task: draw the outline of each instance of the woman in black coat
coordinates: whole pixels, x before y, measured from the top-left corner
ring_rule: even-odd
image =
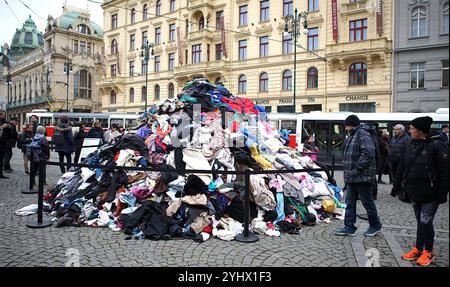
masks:
[[[84,139],[86,137],[86,133],[84,129],[85,127],[85,122],[81,121],[76,129],[75,127],[74,130],[74,142],[75,154],[74,163],[78,163],[83,145]]]
[[[94,125],[89,132],[86,137],[87,138],[98,138],[102,139],[102,143],[105,142],[104,137],[104,132],[101,126],[101,125],[100,121],[96,120],[94,123]]]

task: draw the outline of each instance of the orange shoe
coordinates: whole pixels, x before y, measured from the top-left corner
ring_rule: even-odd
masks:
[[[412,261],[413,260],[417,260],[421,255],[421,251],[419,251],[415,246],[412,250],[407,253],[402,255],[401,258],[404,260]]]
[[[435,255],[426,250],[424,250],[422,254],[418,260],[416,261],[417,263],[418,264],[422,266],[426,266],[430,265],[435,258]]]

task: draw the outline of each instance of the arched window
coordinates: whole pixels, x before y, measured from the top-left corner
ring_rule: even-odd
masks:
[[[29,82],[29,86],[28,97],[31,101],[33,92],[32,85],[32,81],[30,77]]]
[[[204,21],[204,17],[202,15],[199,20],[198,29],[199,31],[204,30],[205,25]]]
[[[449,32],[449,2],[446,2],[443,6],[443,12],[442,22],[443,20],[442,29],[442,33],[444,34],[448,34]]]
[[[317,68],[313,67],[309,69],[307,73],[307,88],[318,88],[318,72]]]
[[[111,42],[111,54],[117,54],[118,52],[118,45],[117,40],[113,39]]]
[[[282,89],[283,91],[287,91],[292,90],[292,72],[289,70],[288,70],[284,72],[282,76]]]
[[[143,18],[145,21],[148,17],[148,5],[146,4],[144,4],[143,9]]]
[[[238,91],[238,93],[243,94],[245,94],[247,91],[247,79],[245,75],[241,75],[239,78]]]
[[[168,98],[174,98],[175,94],[174,84],[173,83],[169,83],[168,88]]]
[[[145,101],[147,94],[147,90],[145,86],[142,86],[141,91],[141,101]]]
[[[112,104],[116,104],[117,100],[117,95],[115,91],[113,89],[110,94],[110,103]]]
[[[79,33],[89,35],[91,34],[90,28],[87,26],[83,24],[81,24],[76,27],[76,31]]]
[[[420,6],[413,9],[411,15],[411,37],[420,37],[427,36],[427,11],[425,7]]]
[[[130,88],[129,102],[132,103],[134,102],[135,93],[134,88]]]
[[[156,10],[155,12],[156,16],[160,16],[161,14],[161,0],[157,0],[156,5]]]
[[[350,86],[359,85],[367,85],[367,67],[365,63],[355,63],[350,66],[349,71],[349,84]]]
[[[160,100],[160,86],[158,85],[156,85],[154,89],[154,99],[155,101]]]
[[[170,0],[170,12],[174,12],[176,9],[176,1],[174,0]]]
[[[133,8],[131,10],[131,24],[134,24],[136,21],[136,10],[137,9]]]
[[[74,79],[74,97],[77,98],[77,97],[90,99],[92,96],[92,77],[90,73],[84,70],[80,70],[75,74]]]
[[[266,72],[262,72],[259,78],[259,92],[268,92],[268,82],[269,78],[267,73]]]

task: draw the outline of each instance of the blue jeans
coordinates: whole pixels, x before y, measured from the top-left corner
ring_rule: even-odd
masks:
[[[347,208],[346,206],[345,218],[344,223],[346,227],[356,230],[355,224],[356,222],[356,210],[358,197],[360,199],[363,205],[366,210],[368,216],[370,227],[381,228],[382,226],[379,219],[376,206],[373,199],[373,189],[374,183],[347,183],[346,202]]]

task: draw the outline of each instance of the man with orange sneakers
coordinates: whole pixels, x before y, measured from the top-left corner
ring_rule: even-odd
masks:
[[[406,147],[405,151],[400,160],[394,181],[394,185],[391,195],[396,196],[401,194],[407,196],[402,196],[403,201],[409,200],[412,204],[417,222],[417,238],[415,247],[410,251],[401,257],[405,260],[415,260],[420,266],[427,266],[436,258],[433,253],[434,237],[435,236],[433,224],[433,220],[440,204],[446,203],[449,190],[449,182],[448,173],[449,167],[448,158],[449,148],[444,144],[439,135],[432,135],[430,128],[433,121],[431,117],[420,117],[413,120],[410,127],[410,131],[412,140]]]

